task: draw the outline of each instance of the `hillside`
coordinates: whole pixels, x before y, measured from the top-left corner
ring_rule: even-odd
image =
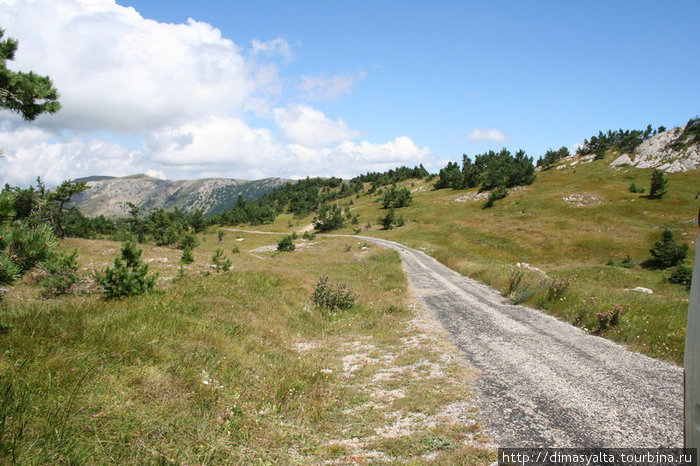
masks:
[[[497,201],[492,208],[484,209],[488,194],[475,188],[466,190],[434,189],[435,180],[409,180],[398,184],[412,191],[413,201],[409,206],[395,209],[396,218],[403,217],[405,226],[383,231],[378,220],[389,212],[382,208],[382,189],[339,200],[357,219],[356,225],[349,222],[335,233],[370,235],[394,240],[427,253],[454,270],[495,287],[516,301],[541,309],[592,332],[599,326],[598,315],[618,307],[624,310],[620,325],[597,333],[649,355],[676,362],[682,361],[688,293],[683,286],[667,282],[671,271],[643,266],[650,258],[650,251],[665,229],[670,229],[678,242],[689,246],[687,265],[692,265],[699,202],[695,196],[700,189],[700,169],[667,173],[668,194],[661,199],[650,199],[645,194],[629,192],[632,183],[648,192],[653,169],[636,167],[626,164],[609,167],[614,158],[609,155],[597,161],[593,156],[570,156],[552,169],[538,173],[533,185],[511,189],[508,197]],[[297,219],[287,213],[265,228],[271,231],[299,230],[312,223],[313,215]],[[550,288],[555,295],[557,282],[566,289],[557,300],[550,299]]]
[[[69,207],[78,207],[85,216],[92,217],[103,215],[109,217],[124,217],[128,215],[127,202],[131,202],[144,212],[159,208],[168,210],[177,209],[189,213],[199,209],[206,215],[213,215],[229,208],[234,205],[239,195],[248,200],[256,199],[289,181],[278,178],[269,178],[252,181],[218,178],[173,181],[154,178],[144,175],[134,175],[123,177],[104,177],[98,176],[79,179],[74,181],[84,181],[89,185],[90,189],[74,197]]]

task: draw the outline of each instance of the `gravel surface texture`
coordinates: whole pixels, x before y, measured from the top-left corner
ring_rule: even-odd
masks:
[[[499,447],[683,447],[683,377],[681,368],[628,350],[608,340],[587,334],[580,329],[530,308],[511,304],[494,290],[455,272],[423,253],[394,242],[370,237],[353,237],[397,250],[400,254],[410,284],[419,300],[435,314],[469,362],[482,373],[473,384],[485,431]]]

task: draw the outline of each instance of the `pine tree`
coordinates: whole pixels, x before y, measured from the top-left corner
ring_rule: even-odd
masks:
[[[680,265],[684,263],[688,252],[689,246],[686,244],[681,244],[675,241],[674,236],[671,230],[666,229],[662,234],[661,239],[655,243],[654,247],[650,251],[653,258],[652,263],[661,268],[666,268]]]
[[[19,113],[27,121],[31,121],[37,118],[41,113],[55,113],[60,109],[59,96],[49,77],[36,75],[32,72],[27,73],[11,71],[7,67],[6,61],[13,61],[18,45],[17,39],[9,38],[0,41],[0,107]],[[4,30],[0,29],[0,40],[4,35]]]
[[[667,192],[667,181],[662,171],[655,168],[651,178],[651,183],[649,193],[649,198],[654,199],[661,199]]]
[[[157,274],[148,275],[148,265],[141,261],[142,250],[136,248],[135,244],[131,242],[127,242],[122,245],[121,253],[121,257],[115,258],[114,263],[114,267],[107,267],[103,273],[96,273],[96,279],[98,284],[102,287],[107,298],[110,299],[125,296],[129,296],[141,294],[153,288],[157,278]]]

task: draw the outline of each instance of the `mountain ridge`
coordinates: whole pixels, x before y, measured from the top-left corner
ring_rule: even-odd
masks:
[[[177,209],[190,213],[200,209],[204,215],[213,215],[234,206],[239,195],[248,200],[254,200],[291,180],[280,178],[267,178],[252,181],[226,178],[205,178],[193,180],[163,180],[143,174],[136,174],[121,177],[91,176],[73,180],[86,182],[90,189],[75,196],[68,207],[76,207],[85,215],[92,218],[101,215],[108,217],[125,217],[129,215],[128,203],[132,203],[143,213],[160,208],[168,210]]]

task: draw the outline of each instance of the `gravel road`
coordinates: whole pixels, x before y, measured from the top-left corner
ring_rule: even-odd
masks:
[[[605,339],[587,334],[579,329],[533,309],[510,304],[494,290],[455,272],[423,253],[391,241],[361,236],[354,237],[399,251],[410,284],[418,298],[431,310],[450,333],[456,346],[463,351],[472,365],[482,372],[473,385],[486,432],[499,447],[683,447],[683,377],[681,368],[630,351]]]

